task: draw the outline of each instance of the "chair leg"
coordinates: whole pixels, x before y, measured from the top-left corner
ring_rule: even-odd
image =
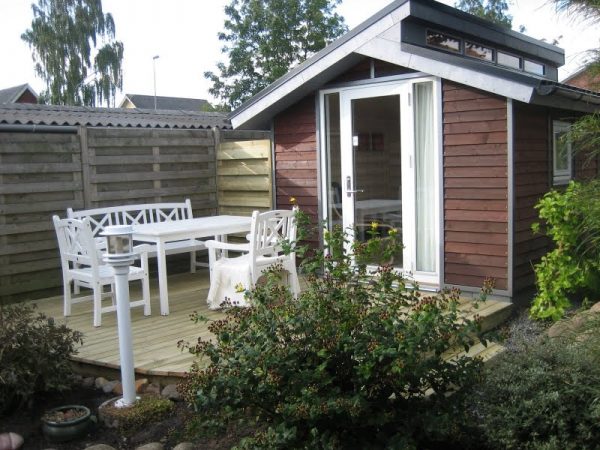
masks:
[[[151,315],[150,291],[148,275],[141,280],[142,286],[142,292],[144,303],[144,315],[147,316]]]
[[[191,253],[190,251],[190,272],[192,273],[196,273],[196,251],[192,251]]]
[[[70,316],[71,314],[72,297],[71,296],[71,280],[65,277],[63,277],[64,297],[64,316]]]
[[[93,288],[93,303],[94,317],[93,321],[94,323],[94,327],[98,327],[101,326],[102,303],[102,293],[103,289],[102,285],[98,283],[94,283]]]

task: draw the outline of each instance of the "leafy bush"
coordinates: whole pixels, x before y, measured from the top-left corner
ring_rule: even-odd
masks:
[[[600,195],[600,181],[594,181],[587,183],[571,182],[565,191],[554,190],[546,194],[536,206],[540,217],[545,223],[545,231],[554,243],[554,249],[545,255],[535,267],[537,291],[531,309],[532,316],[539,319],[559,320],[571,304],[568,296],[577,295],[600,295]],[[534,231],[539,232],[540,224],[534,224]]]
[[[56,325],[52,318],[48,318],[42,313],[35,314],[35,307],[22,304],[5,306],[0,305],[0,413],[6,412],[10,408],[29,401],[35,393],[64,390],[69,387],[71,368],[68,357],[75,352],[76,344],[82,344],[82,333],[73,331],[63,325]]]
[[[507,351],[501,355],[487,368],[483,384],[476,391],[475,421],[479,424],[490,449],[596,449],[600,440],[600,322],[596,319],[582,336],[571,335],[560,338],[544,338],[532,344],[524,344],[512,351]]]
[[[245,309],[230,308],[224,319],[210,323],[209,329],[215,336],[213,341],[201,338],[190,350],[202,359],[193,365],[186,380],[180,387],[186,399],[194,405],[204,427],[224,427],[232,423],[256,426],[254,436],[240,440],[239,448],[411,448],[448,441],[460,435],[459,426],[465,400],[462,388],[473,383],[480,373],[481,361],[463,356],[446,359],[451,349],[468,349],[478,328],[477,321],[459,320],[457,292],[424,295],[407,286],[407,282],[389,266],[382,266],[371,274],[365,264],[352,265],[352,260],[367,261],[364,251],[394,254],[400,246],[396,240],[374,236],[371,244],[354,244],[354,255],[345,255],[342,249],[348,243],[341,229],[324,235],[329,254],[320,254],[303,267],[309,268],[307,287],[296,300],[276,279],[277,267],[269,272],[266,283],[247,293],[253,306]]]

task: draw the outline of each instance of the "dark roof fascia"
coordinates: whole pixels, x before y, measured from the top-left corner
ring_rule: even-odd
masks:
[[[320,60],[324,57],[332,52],[393,11],[410,0],[396,0],[388,5],[324,48],[302,63],[297,66],[246,101],[241,105],[229,114],[229,118],[233,117],[253,105],[283,84]]]
[[[536,87],[531,103],[550,107],[561,108],[588,113],[592,113],[600,111],[600,93],[584,89],[561,83],[544,80]]]
[[[407,20],[415,19],[429,23],[483,40],[510,49],[536,57],[559,66],[564,65],[565,61],[564,50],[557,46],[533,38],[518,32],[433,0],[411,0],[410,5],[410,15]]]

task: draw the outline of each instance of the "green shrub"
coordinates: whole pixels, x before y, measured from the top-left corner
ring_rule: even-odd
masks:
[[[5,306],[0,305],[0,413],[4,413],[10,408],[30,401],[35,393],[68,389],[72,371],[68,357],[75,352],[76,345],[82,343],[82,336],[80,332],[71,330],[63,325],[56,325],[53,320],[40,313],[35,314],[35,307],[22,304]]]
[[[341,251],[346,242],[344,234],[338,229],[332,233],[324,233],[329,255],[320,254],[303,267],[309,267],[308,286],[296,300],[276,279],[277,267],[269,273],[266,283],[247,293],[253,306],[245,309],[233,308],[226,311],[226,318],[210,323],[209,330],[216,336],[213,341],[201,338],[190,350],[202,359],[193,365],[186,380],[180,387],[186,399],[194,405],[203,426],[224,428],[232,423],[255,426],[255,435],[241,440],[238,448],[415,448],[449,441],[460,435],[460,419],[463,415],[465,398],[462,388],[473,383],[480,373],[481,361],[460,355],[448,360],[443,356],[455,348],[468,349],[478,328],[476,321],[458,320],[458,292],[424,295],[407,286],[407,282],[389,266],[382,266],[370,274],[365,264],[351,265],[352,258]],[[394,254],[398,249],[388,234],[385,238],[374,237],[372,244],[354,246],[356,260],[367,261],[363,251]]]
[[[553,190],[545,195],[536,206],[545,224],[545,231],[554,243],[554,249],[545,255],[535,267],[537,293],[531,308],[531,315],[536,318],[556,320],[560,319],[571,305],[570,296],[577,295],[583,297],[600,294],[600,255],[598,243],[600,232],[600,181],[585,183],[571,182],[565,191]],[[534,231],[539,232],[540,224],[534,224]]]
[[[542,338],[534,343],[524,344],[499,356],[486,370],[483,384],[475,391],[474,421],[478,423],[490,449],[597,449],[600,441],[600,323],[596,319],[584,334],[579,337],[573,335],[560,338]]]

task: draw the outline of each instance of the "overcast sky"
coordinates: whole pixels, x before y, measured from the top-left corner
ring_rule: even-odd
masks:
[[[124,43],[125,52],[123,69],[124,75],[124,92],[153,95],[153,55],[159,55],[156,65],[157,95],[202,98],[210,98],[208,91],[210,84],[203,76],[204,71],[215,70],[216,61],[224,60],[220,52],[222,45],[217,38],[217,34],[221,29],[225,18],[224,7],[230,0],[103,0],[103,11],[112,13],[116,24],[117,38]],[[551,0],[513,0],[511,8],[514,28],[523,25],[527,28],[526,34],[538,39],[552,40],[561,36],[559,45],[566,50],[567,64],[559,72],[560,79],[577,70],[587,49],[600,46],[600,26],[596,26],[554,13]],[[0,89],[28,82],[38,92],[44,88],[43,83],[34,74],[30,50],[20,38],[21,33],[29,27],[32,19],[31,0],[0,0],[0,60],[2,64],[0,72]],[[346,19],[348,26],[354,27],[388,4],[392,0],[343,0],[338,10]],[[456,0],[442,0],[452,6]],[[122,99],[122,94],[118,94],[117,100]]]

